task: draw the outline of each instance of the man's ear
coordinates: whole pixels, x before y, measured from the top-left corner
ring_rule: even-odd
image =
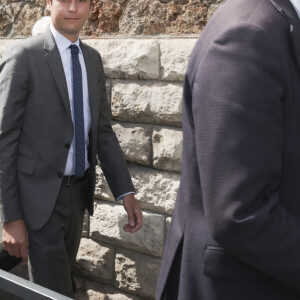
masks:
[[[52,0],[46,0],[46,9],[49,11],[51,11]]]
[[[90,4],[90,14],[94,8],[94,1],[93,0],[89,0],[91,1]]]

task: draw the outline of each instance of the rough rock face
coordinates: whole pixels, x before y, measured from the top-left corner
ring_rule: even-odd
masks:
[[[152,34],[179,34],[200,33],[209,18],[219,5],[226,1],[224,0],[100,0],[93,0],[94,5],[88,21],[83,30],[83,34],[88,36],[106,34],[127,34],[131,35]],[[45,4],[46,0],[2,0],[0,4],[0,36],[7,36],[11,37],[22,36],[30,36],[32,27],[37,20],[43,15],[48,13],[45,8]]]
[[[213,12],[224,0],[172,0],[108,0],[100,1],[96,0],[92,15],[85,29],[87,35],[107,33],[109,34],[113,33],[128,34],[132,35],[172,33],[176,34],[199,33],[202,29]]]
[[[32,28],[35,22],[43,16],[45,11],[45,0],[39,0],[31,1],[27,0],[23,1],[11,0],[5,0],[0,2],[0,36],[9,36],[13,37],[24,36],[30,36]]]
[[[132,253],[132,251],[124,250],[116,254],[115,266],[116,280],[116,286],[120,289],[126,292],[136,293],[146,298],[147,299],[152,298],[155,292],[156,280],[154,280],[158,277],[160,266],[160,260],[158,259],[136,253]],[[152,276],[148,276],[151,274]]]

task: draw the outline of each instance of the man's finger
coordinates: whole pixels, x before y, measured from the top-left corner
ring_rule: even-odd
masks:
[[[132,227],[128,224],[127,224],[123,226],[123,230],[126,232],[131,232]]]
[[[3,228],[2,234],[4,250],[5,248],[9,254],[9,255],[17,257],[26,259],[27,253],[26,254],[28,245],[28,236],[25,224],[23,220],[21,219],[20,219],[4,223]]]
[[[130,226],[135,226],[135,219],[134,214],[133,207],[131,204],[128,208],[127,206],[128,221]]]
[[[20,258],[21,258],[20,247],[21,246],[17,243],[13,243],[12,245],[13,251],[13,256]]]
[[[140,210],[139,211],[135,213],[136,223],[136,224],[133,229],[132,227],[130,232],[133,233],[137,232],[138,230],[142,228],[143,224],[142,223],[142,214]]]
[[[10,256],[13,256],[13,249],[10,243],[3,242],[3,246],[4,250],[6,250]]]
[[[20,252],[23,262],[27,262],[28,260],[28,247],[27,243],[24,243],[20,248]]]
[[[142,226],[143,223],[142,218],[142,213],[140,209],[138,209],[138,210],[135,214],[136,218],[136,222]]]

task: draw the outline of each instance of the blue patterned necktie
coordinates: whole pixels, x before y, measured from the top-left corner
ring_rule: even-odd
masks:
[[[83,177],[85,172],[85,145],[84,122],[83,104],[82,73],[78,54],[80,49],[75,45],[70,46],[72,58],[73,76],[73,91],[74,113],[75,140],[75,177]]]

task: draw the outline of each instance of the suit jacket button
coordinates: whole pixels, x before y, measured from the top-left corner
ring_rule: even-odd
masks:
[[[68,142],[66,145],[65,143],[65,148],[68,149],[70,148],[70,144]]]
[[[61,172],[57,172],[57,176],[60,178],[63,177],[63,173]]]

